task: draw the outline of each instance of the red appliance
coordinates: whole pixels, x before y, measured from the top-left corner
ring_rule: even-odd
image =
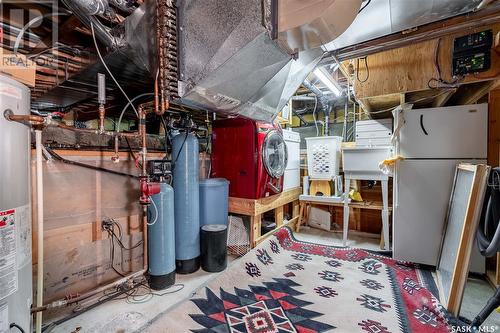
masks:
[[[265,197],[282,192],[283,176],[287,162],[287,148],[280,128],[276,125],[258,122],[244,118],[233,118],[213,121],[212,142],[212,166],[211,176],[230,180],[229,195],[233,197],[255,199]]]

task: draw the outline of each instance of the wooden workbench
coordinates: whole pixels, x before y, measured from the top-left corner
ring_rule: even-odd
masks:
[[[250,243],[252,248],[254,247],[282,226],[287,225],[293,228],[299,217],[299,203],[298,198],[302,191],[301,188],[295,188],[279,194],[257,200],[231,197],[229,197],[229,213],[244,215],[250,217],[250,231],[249,229]],[[262,215],[270,210],[274,210],[276,225],[276,229],[264,235],[261,235],[261,229]],[[293,208],[292,219],[285,224],[283,224],[284,211],[284,206],[291,203],[293,204]]]

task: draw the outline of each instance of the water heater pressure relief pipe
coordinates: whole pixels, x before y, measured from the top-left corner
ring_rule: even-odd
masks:
[[[106,96],[106,92],[105,75],[100,73],[98,73],[98,100],[99,106],[98,111],[99,109],[99,133],[101,134],[105,132],[105,110]]]

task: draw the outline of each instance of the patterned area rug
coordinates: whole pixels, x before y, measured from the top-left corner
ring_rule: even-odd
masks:
[[[359,249],[341,248],[302,242],[295,239],[289,228],[283,228],[262,244],[250,252],[196,294],[193,298],[178,305],[149,328],[150,332],[265,333],[298,332],[302,333],[325,332],[368,332],[372,333],[405,332],[449,332],[453,321],[429,290],[425,272],[408,263],[398,262],[387,257]]]

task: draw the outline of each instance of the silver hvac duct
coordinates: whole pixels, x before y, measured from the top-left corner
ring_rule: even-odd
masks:
[[[196,107],[234,115],[240,115],[253,119],[264,121],[272,121],[323,56],[322,44],[329,42],[344,31],[354,19],[361,5],[361,0],[311,0],[305,6],[301,0],[187,0],[178,2],[178,22],[179,27],[178,44],[179,74],[180,72],[179,93],[182,103]]]

